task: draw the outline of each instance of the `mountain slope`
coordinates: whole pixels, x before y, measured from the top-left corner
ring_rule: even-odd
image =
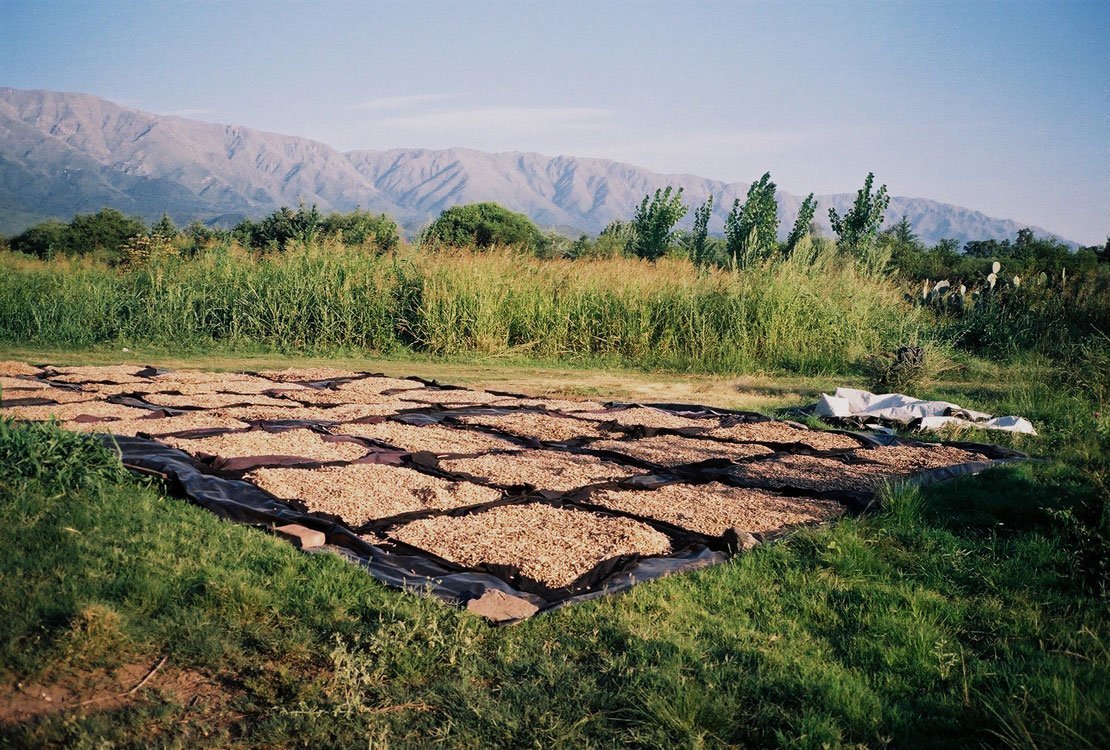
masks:
[[[425,224],[450,205],[491,200],[528,215],[542,226],[572,227],[594,234],[615,218],[628,218],[645,195],[670,184],[681,188],[692,205],[713,195],[718,230],[734,200],[745,196],[747,183],[726,183],[689,175],[663,175],[632,165],[600,159],[520,153],[489,153],[460,148],[343,152],[309,139],[132,110],[91,95],[0,88],[0,232],[11,233],[47,217],[65,218],[109,205],[153,220],[165,210],[178,222],[263,215],[283,205],[316,204],[323,210],[348,210],[359,207],[392,215],[411,231]],[[927,199],[893,197],[887,215],[893,221],[905,214],[919,235],[929,243],[948,236],[961,240],[1013,237],[1025,225]],[[849,207],[853,194],[821,195],[816,221],[828,232],[827,209]],[[780,191],[779,197],[783,231],[788,231],[802,199]]]

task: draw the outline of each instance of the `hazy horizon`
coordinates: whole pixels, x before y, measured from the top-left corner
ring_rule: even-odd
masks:
[[[375,4],[281,5],[128,3],[36,6],[0,1],[8,42],[0,52],[1,85],[90,93],[133,108],[313,138],[343,150],[459,147],[614,159],[665,172],[747,183],[768,170],[782,189],[795,194],[852,192],[871,170],[894,194],[925,197],[1044,227],[1087,244],[1102,244],[1110,230],[1110,69],[1102,40],[1110,28],[1106,4],[652,4]]]

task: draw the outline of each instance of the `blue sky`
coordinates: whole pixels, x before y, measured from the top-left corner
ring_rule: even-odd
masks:
[[[662,2],[408,2],[384,3],[171,2],[0,2],[0,85],[92,93],[136,108],[313,137],[342,149],[460,146],[611,158],[666,172],[686,172],[729,181],[751,181],[769,169],[780,187],[793,193],[854,191],[870,170],[896,194],[939,199],[1041,226],[1083,243],[1103,242],[1110,225],[1110,2],[728,3]]]

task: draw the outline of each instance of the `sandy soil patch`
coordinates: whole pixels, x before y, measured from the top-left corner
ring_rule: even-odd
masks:
[[[194,455],[204,454],[227,459],[260,456],[290,456],[325,462],[336,461],[352,461],[362,457],[368,452],[364,446],[349,442],[326,442],[319,434],[307,429],[293,429],[273,433],[262,430],[229,433],[204,438],[192,439],[168,437],[163,440],[167,445]]]
[[[708,434],[715,437],[744,442],[750,441],[805,445],[815,450],[855,449],[861,447],[861,442],[847,435],[832,432],[797,428],[785,423],[776,421],[743,423],[711,430]]]
[[[351,435],[377,440],[409,452],[428,451],[439,454],[460,453],[477,453],[496,450],[516,450],[520,446],[508,440],[481,432],[463,429],[453,429],[437,425],[417,426],[388,421],[375,424],[345,424],[329,428],[332,433]]]
[[[443,510],[491,502],[501,498],[497,490],[465,482],[455,482],[422,474],[407,468],[375,464],[362,464],[339,467],[328,467],[316,470],[296,469],[258,469],[245,477],[277,498],[302,501],[312,512],[323,512],[338,516],[351,527],[358,527],[370,521],[410,512],[430,510]]]
[[[669,538],[648,526],[630,519],[609,517],[574,509],[558,509],[540,504],[518,506],[503,506],[460,517],[441,517],[417,520],[392,530],[390,537],[466,567],[490,564],[511,566],[519,569],[522,575],[553,588],[567,586],[602,562],[623,555],[660,555],[670,551]]]
[[[715,441],[670,435],[659,435],[652,437],[633,440],[611,440],[595,441],[588,446],[593,449],[608,450],[663,466],[673,466],[715,459],[735,460],[756,455],[773,453],[770,449],[760,445],[731,444]]]
[[[761,533],[773,532],[795,525],[827,520],[842,514],[843,506],[833,501],[811,498],[784,497],[760,490],[735,488],[715,482],[702,485],[677,484],[665,486],[655,490],[606,490],[594,493],[590,499],[591,503],[661,521],[686,529],[711,536],[720,536],[730,529]]]
[[[635,474],[635,470],[591,456],[542,450],[533,450],[509,454],[491,454],[470,458],[447,459],[440,462],[440,467],[447,471],[471,475],[491,483],[507,486],[525,484],[532,485],[538,489],[563,492],[589,485],[612,481]]]
[[[458,417],[459,421],[465,424],[488,427],[514,436],[550,442],[566,441],[584,437],[600,437],[602,434],[593,422],[566,417],[526,412],[514,412],[502,415],[477,415]]]

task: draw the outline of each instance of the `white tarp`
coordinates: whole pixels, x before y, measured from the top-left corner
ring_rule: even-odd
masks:
[[[882,420],[903,424],[918,422],[917,429],[924,431],[937,430],[947,425],[971,426],[979,428],[1003,430],[1033,435],[1037,434],[1031,422],[1024,418],[1015,416],[993,417],[989,414],[966,409],[952,403],[940,401],[925,401],[901,394],[874,394],[863,390],[841,387],[831,396],[823,393],[815,407],[815,413],[820,416],[857,419],[862,420],[871,419]]]

